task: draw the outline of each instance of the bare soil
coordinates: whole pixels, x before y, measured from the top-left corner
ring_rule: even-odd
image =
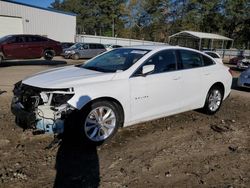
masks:
[[[250,94],[249,90],[235,88],[235,83],[240,72],[235,72],[234,89],[217,114],[213,116],[208,116],[196,111],[192,111],[121,129],[109,142],[99,147],[90,147],[76,139],[60,140],[55,145],[50,145],[54,139],[53,135],[34,135],[28,130],[24,131],[15,125],[14,118],[10,111],[13,84],[29,75],[52,67],[61,66],[56,64],[50,65],[38,65],[36,63],[27,65],[8,65],[0,67],[0,89],[7,92],[0,95],[0,187],[75,187],[174,187],[250,187]]]

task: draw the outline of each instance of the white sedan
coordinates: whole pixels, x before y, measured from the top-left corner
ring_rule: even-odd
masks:
[[[100,55],[90,60],[85,64],[77,65],[54,69],[37,74],[19,82],[15,85],[12,106],[12,111],[15,115],[18,124],[24,127],[33,127],[44,132],[61,133],[65,130],[76,128],[85,140],[91,143],[99,144],[113,136],[119,127],[123,127],[195,109],[202,108],[205,113],[210,114],[216,113],[219,109],[223,101],[229,94],[231,90],[232,78],[229,68],[220,63],[218,63],[212,58],[204,53],[191,49],[179,47],[167,46],[133,46],[135,47],[119,48]]]
[[[223,61],[221,57],[217,52],[211,51],[202,51],[205,53],[215,59],[218,63],[222,63],[223,65]]]

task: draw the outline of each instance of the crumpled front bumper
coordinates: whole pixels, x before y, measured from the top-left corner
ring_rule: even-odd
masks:
[[[35,112],[28,112],[25,110],[20,102],[13,102],[16,100],[12,100],[11,109],[12,113],[16,116],[16,124],[20,127],[24,129],[32,129],[37,130],[43,133],[63,133],[64,129],[64,120],[60,119],[52,119],[43,117],[39,118],[37,118],[37,116]]]
[[[12,113],[16,116],[16,124],[22,128],[26,129],[29,128],[35,128],[36,118],[35,114],[30,112],[25,111],[23,108],[21,103],[17,102],[17,103],[12,101],[11,105],[11,109]]]

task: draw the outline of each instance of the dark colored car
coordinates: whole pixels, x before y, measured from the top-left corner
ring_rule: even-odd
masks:
[[[5,59],[22,59],[39,58],[44,57],[44,59],[49,60],[53,59],[54,56],[59,55],[61,54],[62,50],[61,43],[45,37],[37,35],[7,35],[7,36],[0,38],[0,62]]]
[[[229,64],[233,64],[237,65],[237,63],[245,58],[246,57],[242,54],[241,54],[237,55],[237,56],[232,58],[229,60]]]

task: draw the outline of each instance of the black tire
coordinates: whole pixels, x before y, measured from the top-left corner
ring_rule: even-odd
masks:
[[[0,64],[4,63],[3,62],[3,57],[4,56],[0,55]]]
[[[77,54],[73,54],[72,57],[71,55],[72,59],[77,60],[81,59],[80,58],[79,54],[75,53]]]
[[[108,140],[113,137],[116,132],[117,132],[118,128],[122,126],[123,122],[123,118],[121,110],[118,106],[118,105],[113,102],[108,101],[104,100],[105,101],[98,101],[91,103],[85,107],[81,110],[78,116],[78,119],[80,131],[85,142],[96,145],[100,145]],[[99,128],[97,128],[96,125],[92,124],[93,125],[88,124],[87,119],[89,117],[91,117],[92,113],[99,108],[103,108],[102,107],[109,109],[111,109],[114,114],[115,118],[115,122],[112,126],[114,127],[110,131],[107,137],[104,138],[105,131],[104,130],[103,132],[104,126],[107,131],[105,125],[103,125],[99,124]],[[103,139],[99,140],[95,139],[99,136],[99,131],[100,133],[100,139],[102,134]],[[90,133],[95,135],[93,137],[94,138],[90,138]],[[107,111],[104,110],[103,115],[104,116],[106,115]],[[96,128],[98,129],[95,134],[94,133]],[[113,119],[109,121],[112,123]],[[88,128],[91,127],[94,126],[93,128]],[[95,120],[90,120],[93,121]],[[104,119],[103,122],[105,121]]]
[[[50,49],[46,49],[48,50],[45,50],[43,56],[45,60],[52,60],[55,55],[55,51]]]
[[[223,90],[222,91],[221,87],[215,86],[213,86],[209,91],[206,98],[205,104],[202,110],[203,110],[203,112],[209,115],[212,115],[216,113],[220,108],[222,104],[224,95]]]

